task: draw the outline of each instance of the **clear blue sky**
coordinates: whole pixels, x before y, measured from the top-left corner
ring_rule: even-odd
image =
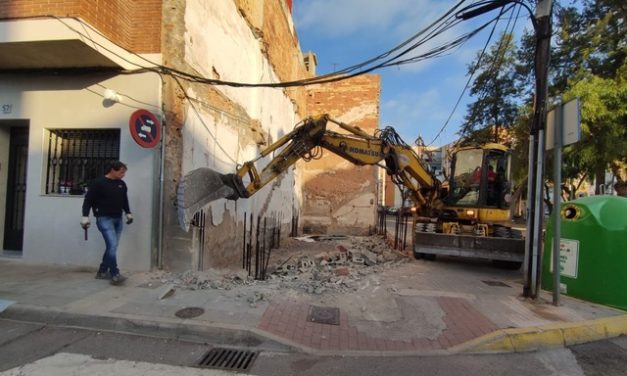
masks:
[[[294,21],[302,50],[315,52],[318,59],[317,74],[325,74],[367,60],[401,43],[443,14],[459,1],[443,0],[294,0],[293,11]],[[446,56],[402,66],[386,68],[372,72],[381,75],[381,100],[380,127],[393,126],[407,143],[411,145],[420,134],[426,143],[430,143],[445,123],[467,81],[467,67],[486,43],[491,28],[490,26],[458,49]],[[466,105],[472,101],[467,92],[451,120],[434,145],[443,145],[455,140],[466,111]],[[467,32],[496,15],[498,11],[462,23],[442,35],[435,43],[439,44]],[[519,39],[524,27],[530,27],[529,14],[522,10],[516,25],[515,38]],[[508,20],[500,21],[491,44],[505,28]],[[418,53],[424,53],[428,49],[418,48]]]

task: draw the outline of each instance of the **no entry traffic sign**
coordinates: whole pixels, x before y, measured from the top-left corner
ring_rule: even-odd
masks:
[[[129,125],[131,136],[138,145],[145,148],[153,148],[160,142],[160,123],[154,114],[141,108],[133,113],[130,118]]]

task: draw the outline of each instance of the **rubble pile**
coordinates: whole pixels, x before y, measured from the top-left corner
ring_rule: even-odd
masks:
[[[181,273],[169,272],[164,272],[152,278],[157,279],[163,284],[170,284],[178,288],[193,290],[215,289],[220,290],[230,290],[238,286],[253,285],[261,281],[257,281],[252,277],[247,275],[247,271],[242,271],[234,273],[212,269],[208,270],[195,272],[189,270]]]
[[[236,272],[212,269],[200,272],[164,273],[156,277],[163,283],[173,284],[176,288],[195,290],[213,289],[218,290],[238,290],[237,297],[246,297],[252,305],[283,289],[290,289],[311,294],[322,294],[330,292],[342,292],[358,291],[360,280],[369,275],[381,272],[407,262],[407,257],[393,250],[380,237],[318,237],[311,241],[312,237],[290,239],[286,246],[273,251],[266,280],[256,280],[244,270]],[[248,288],[252,291],[238,291]]]
[[[291,257],[271,270],[270,279],[279,282],[280,287],[289,288],[297,288],[310,294],[321,294],[327,291],[335,291],[339,292],[356,291],[358,287],[356,283],[366,276],[390,268],[407,261],[406,257],[392,251],[383,240],[375,237],[351,237],[349,242],[342,242],[329,251],[320,252],[312,256],[302,254]]]

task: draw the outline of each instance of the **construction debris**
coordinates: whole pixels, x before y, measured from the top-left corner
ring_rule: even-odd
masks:
[[[175,289],[173,285],[172,284],[168,284],[162,288],[159,295],[158,299],[161,300],[162,300],[172,295],[175,291]]]
[[[158,277],[164,284],[182,289],[197,290],[211,289],[216,290],[237,290],[236,296],[243,298],[254,308],[258,302],[270,299],[272,295],[286,289],[319,295],[334,292],[343,292],[357,291],[361,280],[365,277],[401,265],[409,260],[406,256],[390,248],[382,238],[375,236],[368,237],[346,236],[320,236],[316,237],[291,238],[282,243],[282,247],[273,251],[268,268],[267,280],[256,280],[244,270],[235,271],[210,269],[202,272],[165,273]]]

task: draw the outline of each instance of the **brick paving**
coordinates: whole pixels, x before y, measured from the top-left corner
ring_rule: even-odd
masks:
[[[421,338],[415,337],[410,340],[398,340],[370,337],[367,332],[360,331],[350,323],[350,317],[340,310],[339,325],[334,325],[311,322],[307,320],[310,307],[308,303],[299,303],[287,301],[273,301],[265,311],[257,327],[262,330],[309,348],[326,351],[339,350],[370,351],[405,351],[428,350],[443,350],[460,344],[498,329],[496,325],[472,306],[466,299],[451,297],[437,297],[437,301],[444,313],[443,320],[447,328],[435,339]]]

